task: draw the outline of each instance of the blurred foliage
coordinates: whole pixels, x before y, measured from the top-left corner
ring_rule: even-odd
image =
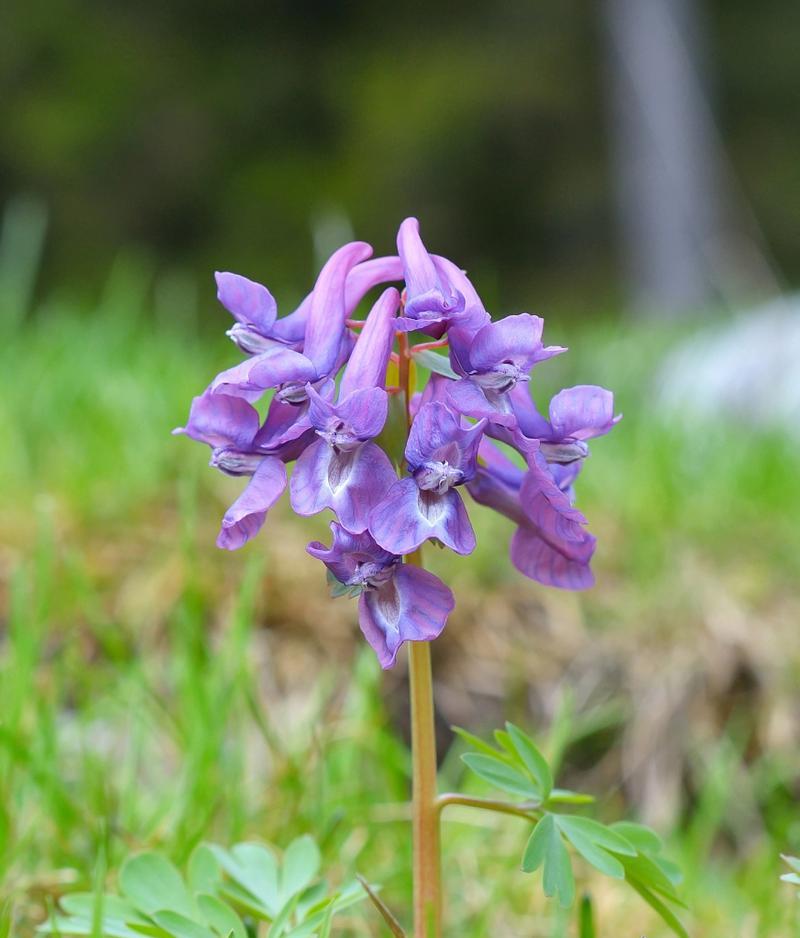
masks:
[[[610,188],[606,163],[602,5],[583,0],[543,3],[465,1],[456,8],[417,0],[390,8],[365,2],[231,0],[227,3],[6,0],[0,13],[0,203],[20,191],[42,197],[53,213],[53,236],[46,264],[46,283],[98,286],[98,277],[122,245],[140,245],[157,256],[159,265],[185,267],[205,278],[215,266],[265,277],[279,291],[299,292],[310,274],[309,230],[320,217],[340,217],[383,252],[391,248],[385,221],[416,213],[423,216],[426,236],[443,253],[468,260],[493,309],[519,309],[533,296],[556,312],[572,311],[613,296]],[[713,82],[724,140],[779,262],[795,280],[800,272],[793,208],[800,135],[794,116],[800,8],[790,0],[713,0],[708,6]]]
[[[286,842],[313,829],[334,882],[362,873],[384,884],[387,904],[401,912],[410,892],[406,800],[409,780],[403,665],[384,675],[358,634],[352,603],[329,600],[323,577],[302,548],[326,531],[327,518],[292,519],[283,501],[256,542],[234,555],[212,547],[219,519],[242,485],[207,468],[201,450],[168,434],[185,416],[190,396],[239,354],[222,336],[226,316],[218,311],[214,342],[202,338],[192,284],[169,270],[156,272],[139,255],[119,255],[95,304],[78,303],[59,292],[30,307],[43,221],[34,204],[17,203],[0,244],[0,491],[0,902],[12,897],[20,938],[67,892],[93,888],[88,872],[99,854],[113,871],[130,851],[155,846],[182,864],[200,840]],[[453,586],[459,604],[436,647],[437,703],[443,718],[481,732],[503,715],[549,734],[545,749],[567,784],[599,793],[598,817],[611,822],[627,811],[668,832],[667,848],[686,872],[687,922],[696,938],[729,934],[731,921],[758,938],[789,935],[797,914],[792,891],[779,883],[779,852],[797,853],[800,837],[796,687],[800,663],[798,579],[800,575],[800,458],[792,440],[732,415],[700,426],[662,413],[653,381],[666,350],[688,330],[599,320],[570,326],[549,318],[546,339],[573,351],[537,368],[532,385],[537,399],[578,380],[613,386],[625,418],[619,430],[594,444],[577,495],[598,536],[597,589],[578,595],[543,589],[513,573],[507,558],[509,522],[471,507],[480,545],[468,559],[429,549],[425,560]],[[453,806],[445,833],[451,926],[456,934],[565,935],[568,920],[537,896],[517,866],[527,830],[519,818],[466,818]],[[582,867],[578,889],[591,889],[598,934],[665,934],[636,897],[624,898]],[[459,789],[465,773],[458,746],[442,733],[442,787]],[[363,911],[354,911],[354,933],[365,929]]]

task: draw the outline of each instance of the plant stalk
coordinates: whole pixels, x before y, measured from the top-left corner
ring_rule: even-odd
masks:
[[[411,717],[413,779],[412,792],[414,920],[414,938],[439,938],[441,931],[441,876],[439,810],[437,802],[437,769],[431,663],[429,642],[409,642],[409,670]]]
[[[414,938],[440,938],[442,909],[439,806],[437,800],[437,766],[430,642],[409,642],[409,682],[412,752],[412,836],[413,856]],[[404,394],[407,434],[410,427],[410,403],[412,389],[410,385],[410,356],[407,334],[398,335],[399,355],[399,384]],[[405,562],[422,566],[421,548],[405,557]]]

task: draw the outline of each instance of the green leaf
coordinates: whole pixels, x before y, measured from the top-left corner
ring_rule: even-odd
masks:
[[[426,349],[416,352],[412,350],[412,356],[418,365],[425,368],[434,373],[453,379],[458,379],[459,375],[455,372],[451,366],[448,358],[430,349]]]
[[[635,880],[639,882],[649,890],[659,893],[672,902],[685,908],[685,905],[676,892],[673,884],[660,867],[655,863],[653,859],[640,853],[635,857],[623,857],[621,862],[625,868],[626,879],[630,881]]]
[[[589,794],[571,791],[567,789],[553,788],[547,800],[547,804],[565,804],[580,805],[591,804],[595,802],[595,797]]]
[[[299,921],[303,921],[309,912],[328,904],[333,900],[328,894],[328,889],[327,885],[323,880],[319,880],[315,884],[303,891],[299,897],[296,910]]]
[[[320,852],[314,840],[307,834],[296,839],[289,845],[284,854],[281,876],[281,897],[284,901],[307,888],[318,874],[321,863]]]
[[[225,902],[213,895],[205,894],[198,894],[197,899],[197,904],[208,925],[222,937],[233,933],[234,938],[247,938],[247,933],[243,923],[235,911]]]
[[[514,748],[509,735],[507,731],[499,729],[495,729],[493,733],[495,740],[502,749],[511,757],[514,762],[518,762]]]
[[[136,908],[148,915],[164,910],[174,911],[190,918],[196,914],[196,907],[176,867],[162,855],[152,852],[145,852],[132,857],[123,864],[119,875],[120,889]]]
[[[553,788],[553,778],[547,761],[535,745],[532,739],[514,724],[507,722],[506,729],[514,749],[528,771],[536,781],[540,791],[541,800],[547,800]]]
[[[324,919],[322,923],[322,927],[318,938],[330,938],[333,918],[334,914],[334,909],[332,905],[327,911]]]
[[[800,858],[788,855],[781,854],[781,858],[787,863],[794,872],[800,874]]]
[[[579,917],[578,928],[579,938],[596,938],[593,909],[591,898],[589,895],[584,895],[581,900],[579,910]]]
[[[102,894],[103,920],[115,919],[121,922],[131,921],[139,919],[143,920],[133,905],[121,897],[111,894]],[[59,902],[60,908],[71,916],[91,920],[97,896],[93,893],[82,892],[68,894],[62,897]]]
[[[38,931],[44,934],[71,936],[90,936],[94,933],[91,919],[82,917],[77,918],[57,916],[39,926]],[[112,922],[103,922],[103,935],[109,938],[139,938],[140,932],[122,923]]]
[[[224,882],[220,887],[219,891],[222,897],[261,921],[271,921],[277,913],[267,908],[248,891],[236,883],[230,882]]]
[[[230,853],[216,846],[212,848],[216,857],[227,874],[240,886],[258,900],[261,906],[268,911],[269,917],[274,918],[280,911],[282,904],[279,893],[279,873],[277,860],[271,851],[259,844],[251,843],[242,843],[233,847]]]
[[[673,911],[656,895],[638,880],[628,876],[628,881],[631,886],[644,900],[654,910],[679,938],[690,938],[684,927]]]
[[[683,874],[679,866],[675,863],[661,856],[654,856],[650,858],[659,867],[674,886],[680,885],[683,881]]]
[[[208,928],[174,911],[169,910],[154,913],[153,917],[156,923],[166,931],[174,938],[218,938]]]
[[[285,933],[290,918],[295,910],[297,903],[299,897],[295,893],[283,906],[274,920],[267,934],[268,938],[278,938]]]
[[[538,822],[529,839],[522,859],[522,870],[531,873],[543,864],[543,885],[545,895],[549,897],[557,896],[560,906],[567,908],[573,903],[575,892],[575,884],[569,856],[552,814],[545,814]]]
[[[645,854],[659,854],[663,848],[663,843],[661,839],[652,829],[640,824],[628,821],[620,821],[610,825],[610,828],[620,834],[627,840],[639,851]]]
[[[210,845],[200,843],[193,851],[189,858],[187,872],[187,881],[192,891],[211,894],[215,892],[222,877],[220,865]]]
[[[614,853],[632,857],[636,856],[636,848],[623,836],[617,831],[591,818],[574,815],[556,815],[557,822],[564,833],[570,836],[570,832],[576,833],[603,848]]]
[[[625,871],[621,862],[578,827],[572,826],[573,818],[554,815],[558,827],[572,844],[580,855],[598,870],[608,876],[621,880],[625,878]]]
[[[467,753],[461,756],[463,762],[477,775],[494,786],[512,794],[518,795],[528,799],[539,800],[539,792],[534,782],[526,775],[516,768],[495,757],[479,753]]]
[[[455,726],[451,726],[452,731],[471,747],[484,754],[505,762],[508,764],[513,764],[513,760],[505,753],[500,752],[491,745],[479,737],[462,728]]]

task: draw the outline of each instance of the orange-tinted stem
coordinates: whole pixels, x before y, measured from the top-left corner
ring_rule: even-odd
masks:
[[[409,683],[412,745],[412,829],[413,851],[414,938],[440,938],[442,910],[439,808],[437,800],[437,766],[430,642],[409,642]],[[404,394],[407,431],[410,427],[410,355],[407,335],[401,332],[398,336],[399,356],[399,384]],[[421,548],[405,557],[406,562],[422,566]]]

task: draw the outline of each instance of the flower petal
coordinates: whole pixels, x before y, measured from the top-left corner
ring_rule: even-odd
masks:
[[[345,291],[346,316],[350,316],[363,298],[372,288],[382,283],[402,280],[402,262],[398,256],[386,256],[365,261],[353,267],[347,277]],[[277,320],[272,330],[273,336],[286,343],[303,343],[306,327],[313,297],[313,290],[304,299],[294,312]]]
[[[432,401],[421,406],[412,423],[405,451],[405,455],[409,465],[415,469],[427,461],[442,458],[444,454],[452,466],[461,470],[465,481],[474,475],[478,447],[487,421],[482,421],[463,429],[460,416],[456,415],[442,401]]]
[[[614,402],[613,393],[601,387],[595,386],[583,385],[562,390],[551,400],[549,411],[554,440],[562,440],[568,438],[583,440],[602,435],[608,432],[621,417],[614,418]]]
[[[369,291],[380,284],[403,281],[403,267],[402,260],[396,255],[369,259],[358,264],[351,269],[347,277],[345,288],[345,299],[348,315],[353,312],[360,302]]]
[[[454,318],[454,322],[458,327],[469,330],[473,333],[482,326],[491,321],[490,316],[473,285],[464,271],[447,258],[436,255],[431,256],[441,281],[449,284],[452,293],[460,293],[465,299],[465,310]]]
[[[397,240],[398,252],[403,262],[404,278],[406,285],[405,319],[413,320],[422,319],[438,321],[463,311],[465,302],[464,297],[445,280],[441,278],[432,258],[424,246],[419,233],[419,224],[416,218],[406,218],[400,226]],[[404,325],[400,319],[398,328]]]
[[[585,529],[586,519],[581,512],[570,504],[569,498],[555,483],[546,466],[537,461],[532,461],[520,487],[520,500],[524,513],[545,540],[563,553],[576,559],[585,559],[588,541],[593,539]]]
[[[394,340],[396,315],[400,302],[400,293],[394,288],[389,288],[383,292],[370,311],[353,350],[342,378],[339,397],[343,398],[358,388],[373,387],[383,387]]]
[[[378,436],[382,430],[388,416],[388,393],[381,387],[363,388],[352,392],[335,405],[324,400],[309,386],[309,395],[310,407],[309,414],[312,425],[318,430],[326,430],[331,420],[339,420],[352,430],[357,439],[364,441]]]
[[[318,440],[306,449],[298,460],[293,472],[290,484],[291,505],[294,511],[303,516],[313,515],[327,508],[335,512],[342,526],[349,532],[360,533],[367,529],[370,513],[397,478],[388,456],[376,444],[368,443],[349,453],[337,452],[323,440]]]
[[[541,339],[544,324],[541,317],[525,313],[506,317],[500,321],[486,325],[477,332],[469,351],[470,364],[476,372],[485,372],[501,362],[512,362],[525,371],[537,363],[567,350],[560,347],[543,347]]]
[[[524,436],[530,439],[551,439],[552,431],[549,423],[539,412],[531,396],[529,388],[524,384],[517,384],[509,393],[513,411],[516,417],[519,429]]]
[[[485,418],[492,423],[503,426],[514,427],[517,421],[512,409],[510,399],[507,393],[500,393],[484,390],[469,378],[462,378],[457,381],[451,382],[447,390],[448,400],[452,407],[460,413],[475,419]]]
[[[310,555],[322,561],[340,582],[346,583],[356,571],[359,563],[370,562],[383,566],[389,566],[396,558],[378,546],[368,532],[354,533],[348,531],[336,521],[332,521],[330,527],[332,534],[332,543],[329,549],[319,542],[311,542],[306,549]]]
[[[345,283],[351,269],[371,255],[373,249],[365,242],[351,242],[338,249],[323,266],[314,287],[304,340],[304,354],[313,363],[318,377],[330,375],[335,365],[345,327],[347,312],[345,297]]]
[[[425,570],[404,564],[396,567],[394,577],[379,589],[364,592],[359,599],[359,622],[363,634],[376,653],[382,667],[386,669],[394,666],[399,648],[405,641],[432,641],[441,633],[455,604],[452,592],[437,577]]]
[[[406,478],[395,482],[371,514],[369,522],[369,531],[379,545],[394,554],[405,555],[417,549],[424,541],[434,538],[459,554],[470,554],[475,548],[475,535],[462,499],[454,488],[442,495],[419,490],[413,478]]]
[[[286,487],[287,479],[285,467],[281,460],[267,455],[257,469],[246,488],[225,514],[217,541],[217,546],[227,550],[236,550],[258,533],[264,522],[268,511],[278,499]]]
[[[203,394],[193,399],[186,427],[174,429],[173,434],[184,434],[195,440],[206,443],[213,447],[229,447],[244,451],[250,448],[259,427],[259,416],[257,411],[243,399],[221,394],[215,394],[207,389]]]
[[[251,400],[256,399],[267,389],[276,387],[287,382],[296,382],[305,383],[316,379],[316,371],[313,363],[302,354],[291,349],[277,347],[242,362],[218,375],[211,384],[212,391]]]
[[[525,525],[518,527],[512,537],[510,549],[511,560],[516,569],[524,575],[544,585],[573,590],[581,590],[589,588],[594,584],[594,578],[589,563],[595,544],[594,538],[590,537],[590,548],[585,559],[576,559],[566,556],[546,542],[532,526]]]
[[[252,326],[261,336],[269,336],[277,315],[277,303],[266,287],[243,276],[228,272],[217,272],[215,276],[217,287],[217,297],[220,302],[234,317],[239,322],[246,326]]]

